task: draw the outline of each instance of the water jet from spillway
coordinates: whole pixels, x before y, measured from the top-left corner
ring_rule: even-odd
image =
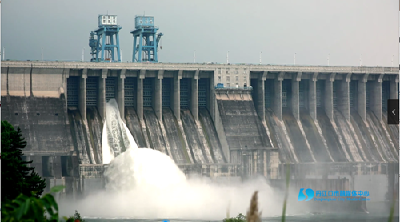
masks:
[[[103,127],[102,146],[102,155],[103,161],[102,159],[103,164],[108,164],[117,156],[130,147],[134,148],[138,148],[137,145],[129,131],[119,115],[118,105],[115,99],[111,99],[106,105],[106,114],[105,123]]]

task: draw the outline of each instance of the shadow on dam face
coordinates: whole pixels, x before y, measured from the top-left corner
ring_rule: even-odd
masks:
[[[222,149],[222,146],[219,140],[217,132],[215,128],[214,123],[210,115],[208,110],[204,107],[200,107],[199,110],[199,118],[202,125],[202,129],[207,138],[207,143],[209,144],[211,153],[216,164],[217,163],[225,163],[227,162]]]
[[[188,153],[187,150],[186,144],[183,137],[182,132],[178,125],[178,123],[171,109],[169,108],[164,107],[162,113],[163,111],[163,123],[165,127],[166,132],[166,136],[170,146],[171,153],[173,157],[173,158],[177,164],[181,164],[190,163],[190,159],[189,156],[192,153]]]
[[[296,142],[293,144],[295,152],[301,162],[314,162],[313,158],[311,154],[311,151],[306,143],[306,139],[305,138],[300,130],[299,126],[297,121],[288,109],[283,109],[282,113],[282,117],[285,124],[289,136],[292,141]]]
[[[307,140],[309,143],[311,150],[313,153],[316,161],[319,162],[332,162],[331,155],[328,149],[323,140],[323,137],[319,132],[315,123],[312,119],[306,112],[305,110],[301,110],[300,113],[300,121],[302,125],[304,131],[306,135]]]

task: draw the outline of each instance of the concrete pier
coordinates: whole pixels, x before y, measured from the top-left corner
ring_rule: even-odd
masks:
[[[255,101],[257,105],[256,108],[259,116],[264,122],[265,120],[265,83],[268,72],[264,71],[263,74],[258,77],[257,82],[257,101]]]
[[[390,99],[398,99],[399,93],[398,85],[399,83],[399,76],[397,75],[398,76],[393,76],[390,82]]]
[[[100,116],[104,119],[106,116],[106,80],[108,71],[107,69],[103,69],[102,71],[102,75],[99,77],[98,90],[98,110],[100,114]]]
[[[213,77],[209,79],[209,87],[210,91],[207,98],[208,102],[207,103],[207,107],[210,112],[211,117],[215,123],[216,117],[216,110],[217,104],[215,97],[215,80],[214,78],[216,71],[214,71],[214,75]]]
[[[371,102],[370,106],[372,111],[378,119],[379,120],[383,119],[382,118],[382,79],[384,75],[382,74],[380,74],[377,79],[378,80],[373,81],[371,93],[373,94],[369,97],[372,99]]]
[[[81,73],[81,77],[79,81],[79,95],[78,108],[81,114],[82,118],[82,119],[86,119],[86,85],[87,73],[87,69],[83,69]]]
[[[197,121],[198,119],[198,86],[199,74],[199,70],[195,71],[194,77],[191,81],[191,98],[190,109],[195,120]]]
[[[336,73],[332,73],[326,80],[325,85],[325,112],[329,119],[332,120],[333,120],[334,114],[333,93],[333,84],[335,77]]]
[[[366,83],[368,78],[368,74],[365,74],[362,78],[358,80],[358,96],[357,105],[358,113],[363,120],[366,121]]]
[[[294,116],[298,121],[300,117],[299,110],[299,83],[301,80],[302,73],[300,72],[295,74],[294,73],[294,78],[292,78],[292,84],[291,82],[292,89],[291,104],[291,108],[293,116]]]
[[[317,111],[316,92],[316,85],[318,74],[318,72],[314,72],[312,77],[309,81],[309,114],[312,119],[315,120],[317,119]]]
[[[346,120],[350,121],[350,80],[351,74],[347,74],[340,82],[340,92],[338,93],[339,95],[338,107],[340,112],[342,113]]]
[[[274,79],[274,103],[273,101],[275,115],[277,116],[279,120],[282,120],[282,84],[284,73],[282,72],[278,74],[278,78]]]
[[[173,111],[176,119],[179,120],[180,120],[180,81],[182,78],[182,76],[183,70],[179,70],[177,76],[174,76],[173,83],[173,90],[174,94],[173,99]]]
[[[154,88],[154,94],[153,107],[156,115],[159,120],[162,120],[162,83],[164,71],[163,70],[159,70],[157,76],[154,81],[155,81]]]
[[[121,70],[118,80],[118,89],[117,98],[118,106],[121,118],[125,121],[125,100],[124,102],[125,94],[125,84],[124,84],[126,76],[126,69],[122,69],[124,70]]]
[[[137,114],[140,120],[143,120],[143,79],[145,78],[146,70],[140,70],[139,76],[137,79],[137,95],[136,102],[137,102],[136,106]]]

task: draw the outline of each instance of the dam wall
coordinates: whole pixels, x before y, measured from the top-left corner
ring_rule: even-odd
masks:
[[[2,111],[2,120],[6,120],[12,124],[15,129],[20,128],[23,136],[27,143],[27,147],[23,150],[26,160],[33,160],[32,167],[35,167],[37,173],[42,176],[53,175],[59,178],[63,176],[74,175],[66,173],[67,159],[77,154],[74,151],[74,146],[70,132],[70,122],[68,116],[65,97],[61,95],[60,98],[45,98],[26,96],[10,96],[2,97],[3,104]],[[74,168],[78,167],[77,162],[74,162]]]
[[[282,178],[278,167],[284,163],[301,165],[306,164],[376,163],[383,164],[398,161],[398,126],[388,125],[386,121],[386,99],[398,99],[398,69],[390,67],[340,67],[198,64],[183,64],[36,62],[5,61],[1,67],[3,109],[1,118],[16,126],[20,126],[28,145],[24,152],[28,158],[34,160],[35,167],[40,174],[56,178],[79,176],[78,165],[101,164],[101,136],[106,102],[113,98],[117,101],[122,119],[127,125],[139,147],[149,147],[169,155],[177,164],[202,165],[219,175],[224,175],[223,164],[237,164],[236,175],[262,175],[268,178]],[[225,87],[215,87],[219,83],[224,83]],[[199,170],[187,166],[185,169]]]

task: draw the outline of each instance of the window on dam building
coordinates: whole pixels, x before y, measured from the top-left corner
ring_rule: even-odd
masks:
[[[226,81],[229,82],[230,82],[230,76],[226,76]]]

